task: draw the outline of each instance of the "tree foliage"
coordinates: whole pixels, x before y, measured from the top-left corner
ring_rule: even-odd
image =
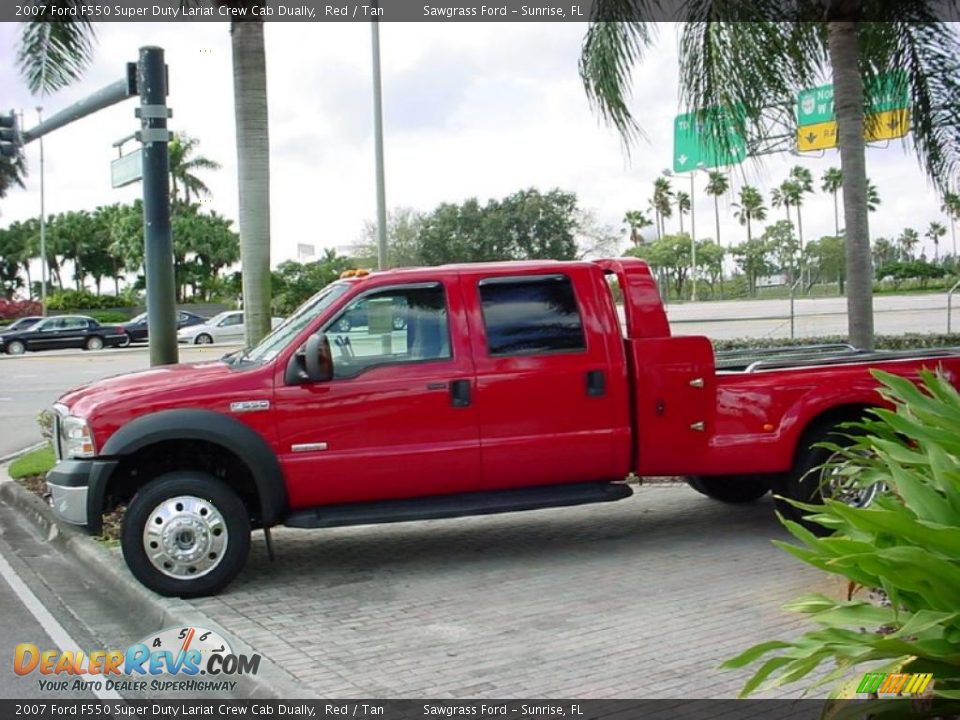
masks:
[[[577,201],[575,194],[556,189],[544,194],[534,188],[515,193],[502,200],[490,200],[484,206],[474,197],[460,204],[444,203],[424,218],[421,230],[421,250],[424,263],[430,265],[458,262],[535,259],[554,259],[567,260],[576,258]]]
[[[273,313],[285,316],[290,313],[324,286],[337,279],[344,270],[349,269],[351,261],[347,257],[339,256],[332,250],[327,250],[322,258],[314,262],[304,263],[293,261],[284,261],[271,274],[273,302]]]

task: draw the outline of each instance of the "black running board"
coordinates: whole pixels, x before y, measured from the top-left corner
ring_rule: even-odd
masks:
[[[632,488],[625,483],[593,482],[585,483],[554,485],[486,492],[476,492],[409,499],[321,506],[293,512],[284,522],[285,526],[299,528],[321,528],[448,518],[522,511],[620,500],[632,496]]]

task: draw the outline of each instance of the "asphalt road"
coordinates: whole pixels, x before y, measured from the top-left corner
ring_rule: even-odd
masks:
[[[791,337],[790,300],[742,300],[738,301],[712,301],[669,305],[667,311],[675,334],[702,335],[717,339],[726,339],[746,337]],[[875,329],[876,334],[898,335],[910,332],[929,333],[945,333],[947,328],[947,293],[906,295],[879,295],[874,297]],[[801,298],[795,299],[793,332],[796,337],[831,335],[847,335],[846,297],[810,299]],[[960,329],[960,297],[954,303],[953,331]]]
[[[40,430],[35,418],[41,410],[49,406],[67,390],[97,379],[149,368],[149,353],[146,345],[123,349],[110,349],[92,352],[74,351],[57,351],[28,353],[21,356],[0,356],[0,458],[41,441]],[[189,346],[180,348],[180,361],[195,362],[217,359],[237,346],[214,345],[210,346]]]
[[[74,677],[64,674],[43,676],[37,669],[21,677],[13,671],[14,648],[19,644],[34,644],[41,653],[48,650],[76,652],[81,649],[87,652],[104,644],[90,628],[102,628],[112,647],[126,614],[102,598],[91,616],[83,610],[90,607],[92,584],[83,572],[46,542],[15,512],[0,502],[0,636],[6,641],[4,649],[11,661],[0,674],[0,699],[97,699],[93,691],[72,688]],[[41,688],[39,680],[68,682],[66,689]],[[100,699],[120,699],[115,692],[100,691]],[[113,620],[106,619],[111,615],[119,616]]]

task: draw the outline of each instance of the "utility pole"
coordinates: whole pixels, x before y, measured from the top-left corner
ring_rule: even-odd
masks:
[[[170,219],[169,184],[169,167],[167,118],[171,115],[166,105],[166,71],[163,48],[147,46],[140,49],[137,82],[140,100],[136,113],[142,122],[138,136],[143,145],[142,161],[146,289],[150,355],[151,366],[178,363],[175,310],[175,287]]]
[[[378,269],[385,269],[388,263],[386,225],[387,220],[386,215],[382,107],[381,71],[380,60],[379,23],[376,15],[371,22],[372,57],[374,103],[374,121],[377,209]],[[372,7],[377,8],[379,4],[375,1]]]
[[[40,158],[40,244],[41,266],[41,315],[46,317],[47,305],[46,297],[47,293],[47,278],[48,268],[45,237],[45,188],[44,165],[44,152],[43,137],[42,134],[39,138]],[[42,126],[42,106],[37,106],[38,126]]]

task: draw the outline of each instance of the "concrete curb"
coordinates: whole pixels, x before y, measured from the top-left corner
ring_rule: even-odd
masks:
[[[19,484],[9,476],[8,467],[0,465],[0,500],[17,510],[38,529],[48,542],[54,544],[72,556],[86,568],[117,597],[119,606],[134,608],[158,628],[178,626],[197,626],[216,631],[228,639],[235,653],[250,655],[259,651],[223,628],[205,614],[180,598],[168,598],[157,595],[140,584],[127,570],[118,547],[106,547],[96,542],[82,529],[59,523],[48,506],[42,499]],[[319,699],[318,696],[260,652],[261,660],[257,675],[245,676],[252,697],[263,698],[290,699],[294,698]]]
[[[0,465],[3,465],[12,461],[20,457],[43,447],[47,444],[47,440],[43,440],[27,447],[2,456],[0,456]]]

